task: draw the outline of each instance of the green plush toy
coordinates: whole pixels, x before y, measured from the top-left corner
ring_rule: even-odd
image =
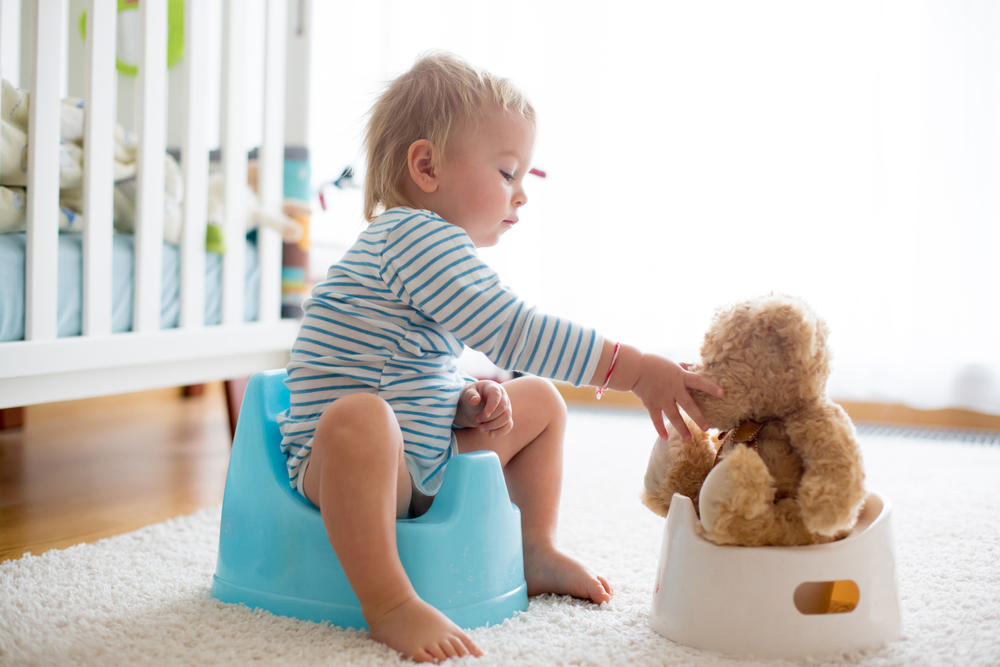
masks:
[[[116,65],[119,72],[129,76],[136,76],[138,71],[139,27],[139,16],[137,11],[139,7],[139,0],[118,0],[118,32]],[[184,46],[184,0],[168,0],[168,8],[167,66],[171,67],[182,58]],[[86,42],[86,11],[82,11],[80,17],[78,27],[82,39]]]

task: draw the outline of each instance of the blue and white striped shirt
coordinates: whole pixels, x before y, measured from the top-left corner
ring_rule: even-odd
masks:
[[[459,373],[457,359],[466,345],[482,352],[497,366],[569,382],[577,386],[590,380],[596,368],[604,339],[593,330],[538,312],[502,285],[498,275],[480,260],[466,231],[425,210],[394,208],[382,214],[369,226],[303,304],[305,316],[287,367],[291,406],[278,417],[293,488],[323,408],[338,398],[356,392],[374,393],[386,400],[394,411],[404,437],[406,462],[416,487],[427,496],[437,494],[445,466],[456,449],[452,428],[460,393],[474,379]]]

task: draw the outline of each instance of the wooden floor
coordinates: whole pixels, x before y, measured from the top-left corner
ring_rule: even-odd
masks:
[[[221,384],[209,385],[203,395],[182,398],[178,389],[28,407],[24,427],[0,431],[0,561],[19,557],[27,551],[36,554],[127,532],[221,502],[230,449],[228,418]]]

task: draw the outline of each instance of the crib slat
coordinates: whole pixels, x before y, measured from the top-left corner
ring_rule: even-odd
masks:
[[[34,58],[30,56],[36,44],[35,18],[37,10],[37,3],[32,0],[16,0],[20,6],[20,35],[19,88],[28,89],[34,78]]]
[[[88,0],[85,78],[84,208],[83,307],[82,335],[106,335],[112,332],[112,273],[113,171],[115,96],[116,0]]]
[[[264,133],[261,151],[259,190],[262,208],[271,211],[281,211],[283,197],[284,127],[286,40],[287,19],[288,15],[287,0],[267,0],[264,100]],[[259,264],[261,269],[259,321],[273,321],[279,319],[281,312],[281,285],[282,241],[279,233],[273,229],[261,227],[258,232]]]
[[[241,0],[225,0],[223,15],[222,78],[222,98],[220,108],[221,121],[220,138],[224,176],[223,196],[226,219],[225,228],[226,251],[223,262],[222,324],[241,324],[244,319],[244,289],[247,175],[247,153],[245,141],[243,116],[244,94],[242,61],[246,26],[245,3]]]
[[[4,0],[0,0],[0,46],[4,43],[7,38],[4,33],[4,26],[7,25],[3,20],[4,8]],[[0,78],[4,77],[4,71],[2,65],[3,59],[1,50],[0,53]],[[0,158],[0,167],[2,167],[2,158]]]
[[[203,2],[192,2],[185,5],[185,52],[183,57],[186,80],[186,102],[183,121],[182,168],[184,183],[184,214],[182,242],[181,299],[180,326],[186,329],[204,326],[206,213],[207,204],[208,153],[204,110],[207,105],[207,50],[209,38],[207,4]]]
[[[22,5],[22,12],[33,12],[28,20],[34,34],[29,57],[31,78],[21,84],[30,91],[28,146],[26,284],[25,340],[36,341],[54,339],[57,334],[57,270],[59,198],[60,120],[60,100],[62,49],[61,31],[63,10],[62,0],[40,0]]]
[[[160,323],[162,269],[165,160],[166,52],[167,19],[166,0],[144,0],[139,4],[140,40],[136,102],[136,123],[139,145],[137,156],[135,255],[135,302],[133,320],[133,331],[149,331],[159,329]]]

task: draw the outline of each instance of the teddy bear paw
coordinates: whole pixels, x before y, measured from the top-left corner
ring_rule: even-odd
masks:
[[[798,502],[805,527],[812,533],[829,537],[852,528],[863,503],[864,493],[863,487],[859,484],[857,489],[839,487],[833,484],[825,483],[815,475],[804,478],[798,493]]]
[[[737,446],[725,456],[706,477],[700,492],[699,511],[702,524],[709,534],[719,533],[730,520],[751,520],[771,510],[775,492],[774,482],[765,464],[754,450],[743,446]]]

